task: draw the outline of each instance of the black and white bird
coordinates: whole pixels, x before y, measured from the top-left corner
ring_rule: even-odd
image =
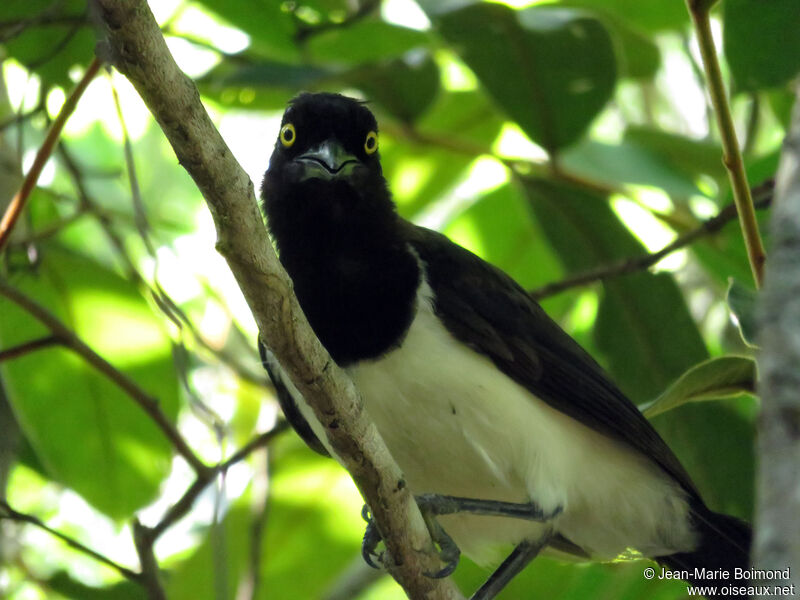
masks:
[[[281,261],[293,281],[297,298],[315,333],[337,364],[347,371],[361,393],[366,411],[380,432],[414,494],[474,499],[487,510],[466,510],[437,517],[441,527],[464,553],[483,565],[498,561],[511,548],[516,548],[495,575],[498,580],[473,596],[487,599],[534,556],[541,547],[585,559],[610,560],[634,550],[670,568],[687,570],[689,579],[697,578],[694,568],[731,570],[747,566],[751,530],[743,521],[708,510],[686,471],[656,431],[592,358],[555,323],[511,277],[437,233],[399,218],[380,168],[377,121],[363,103],[335,93],[303,94],[295,98],[286,110],[261,191],[265,215]],[[312,448],[332,455],[322,427],[268,349],[260,348],[288,421]],[[531,508],[530,519],[515,517],[508,506]]]

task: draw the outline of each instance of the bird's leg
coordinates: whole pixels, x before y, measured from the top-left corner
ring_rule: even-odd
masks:
[[[468,498],[435,494],[424,494],[415,497],[417,503],[422,511],[437,516],[459,513],[467,513],[488,516],[500,516],[540,522],[550,521],[562,512],[563,507],[558,506],[552,511],[546,511],[535,502],[519,503]]]
[[[551,526],[538,541],[524,541],[519,544],[479,589],[471,596],[470,600],[491,600],[504,589],[506,585],[532,561],[548,543],[554,533]]]
[[[444,568],[434,573],[425,573],[430,577],[437,578],[446,577],[454,571],[460,558],[460,551],[455,543],[439,524],[435,517],[465,512],[485,516],[498,516],[543,522],[550,521],[562,512],[563,507],[557,506],[554,510],[547,512],[535,502],[519,503],[468,498],[435,494],[425,494],[414,497],[425,520],[433,540],[440,547],[440,557],[445,564]],[[373,555],[379,562],[383,562],[383,555],[375,552],[381,538],[369,514],[366,504],[362,510],[362,517],[368,522],[362,543],[362,555],[366,563],[374,568],[379,568],[372,559]],[[504,581],[503,586],[519,571],[510,570],[510,576]],[[538,553],[538,549],[518,568],[520,569]],[[502,564],[495,574],[500,573],[506,563]],[[519,546],[517,550],[529,543],[525,542]],[[514,554],[506,561],[510,561]]]

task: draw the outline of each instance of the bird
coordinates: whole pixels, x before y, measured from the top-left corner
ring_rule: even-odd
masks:
[[[362,398],[365,411],[376,426],[422,509],[432,511],[443,533],[436,538],[452,560],[452,546],[481,565],[500,565],[472,599],[491,599],[541,551],[574,559],[607,561],[630,555],[650,557],[679,578],[711,587],[722,586],[710,573],[748,567],[751,527],[739,519],[709,510],[685,469],[654,428],[597,363],[509,275],[435,231],[412,224],[399,216],[380,163],[378,122],[366,103],[335,92],[301,93],[288,103],[261,187],[262,209],[280,260],[291,279],[297,299],[313,330],[332,358],[351,377]],[[269,349],[259,340],[259,350],[287,420],[311,449],[335,457],[319,421]]]

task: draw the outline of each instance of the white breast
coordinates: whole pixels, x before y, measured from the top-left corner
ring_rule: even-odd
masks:
[[[687,520],[688,507],[682,490],[657,465],[621,444],[590,429],[554,409],[500,372],[490,360],[456,341],[432,311],[430,287],[423,282],[417,297],[418,311],[401,347],[374,361],[365,361],[347,369],[362,394],[365,406],[414,493],[434,493],[521,502],[535,501],[547,511],[563,506],[563,511],[556,521],[556,531],[597,558],[610,559],[632,548],[650,557],[692,548],[693,538]],[[539,524],[497,517],[458,515],[440,518],[442,524],[464,553],[480,563],[494,562],[509,546],[526,538],[535,539],[542,529]],[[303,401],[299,407],[319,438],[326,442],[324,432]]]

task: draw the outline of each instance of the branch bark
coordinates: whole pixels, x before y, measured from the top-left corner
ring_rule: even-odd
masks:
[[[790,580],[775,583],[800,588],[800,431],[800,270],[797,265],[800,260],[800,86],[798,86],[791,129],[785,143],[776,179],[775,199],[771,223],[772,247],[766,270],[765,284],[759,307],[759,339],[761,350],[758,360],[761,377],[759,392],[762,402],[758,437],[759,469],[757,483],[756,534],[754,548],[754,565],[760,569],[791,569]]]
[[[422,599],[450,599],[462,597],[450,579],[436,580],[425,577],[422,572],[436,570],[438,559],[422,517],[380,435],[364,413],[357,390],[316,339],[293,294],[291,283],[271,247],[255,199],[252,183],[236,161],[204,109],[194,83],[177,68],[145,0],[94,0],[91,6],[108,39],[97,50],[132,82],[163,130],[180,161],[200,189],[214,218],[218,235],[217,249],[226,259],[248,303],[264,339],[325,426],[328,440],[370,507],[393,560],[390,571],[410,597]]]

